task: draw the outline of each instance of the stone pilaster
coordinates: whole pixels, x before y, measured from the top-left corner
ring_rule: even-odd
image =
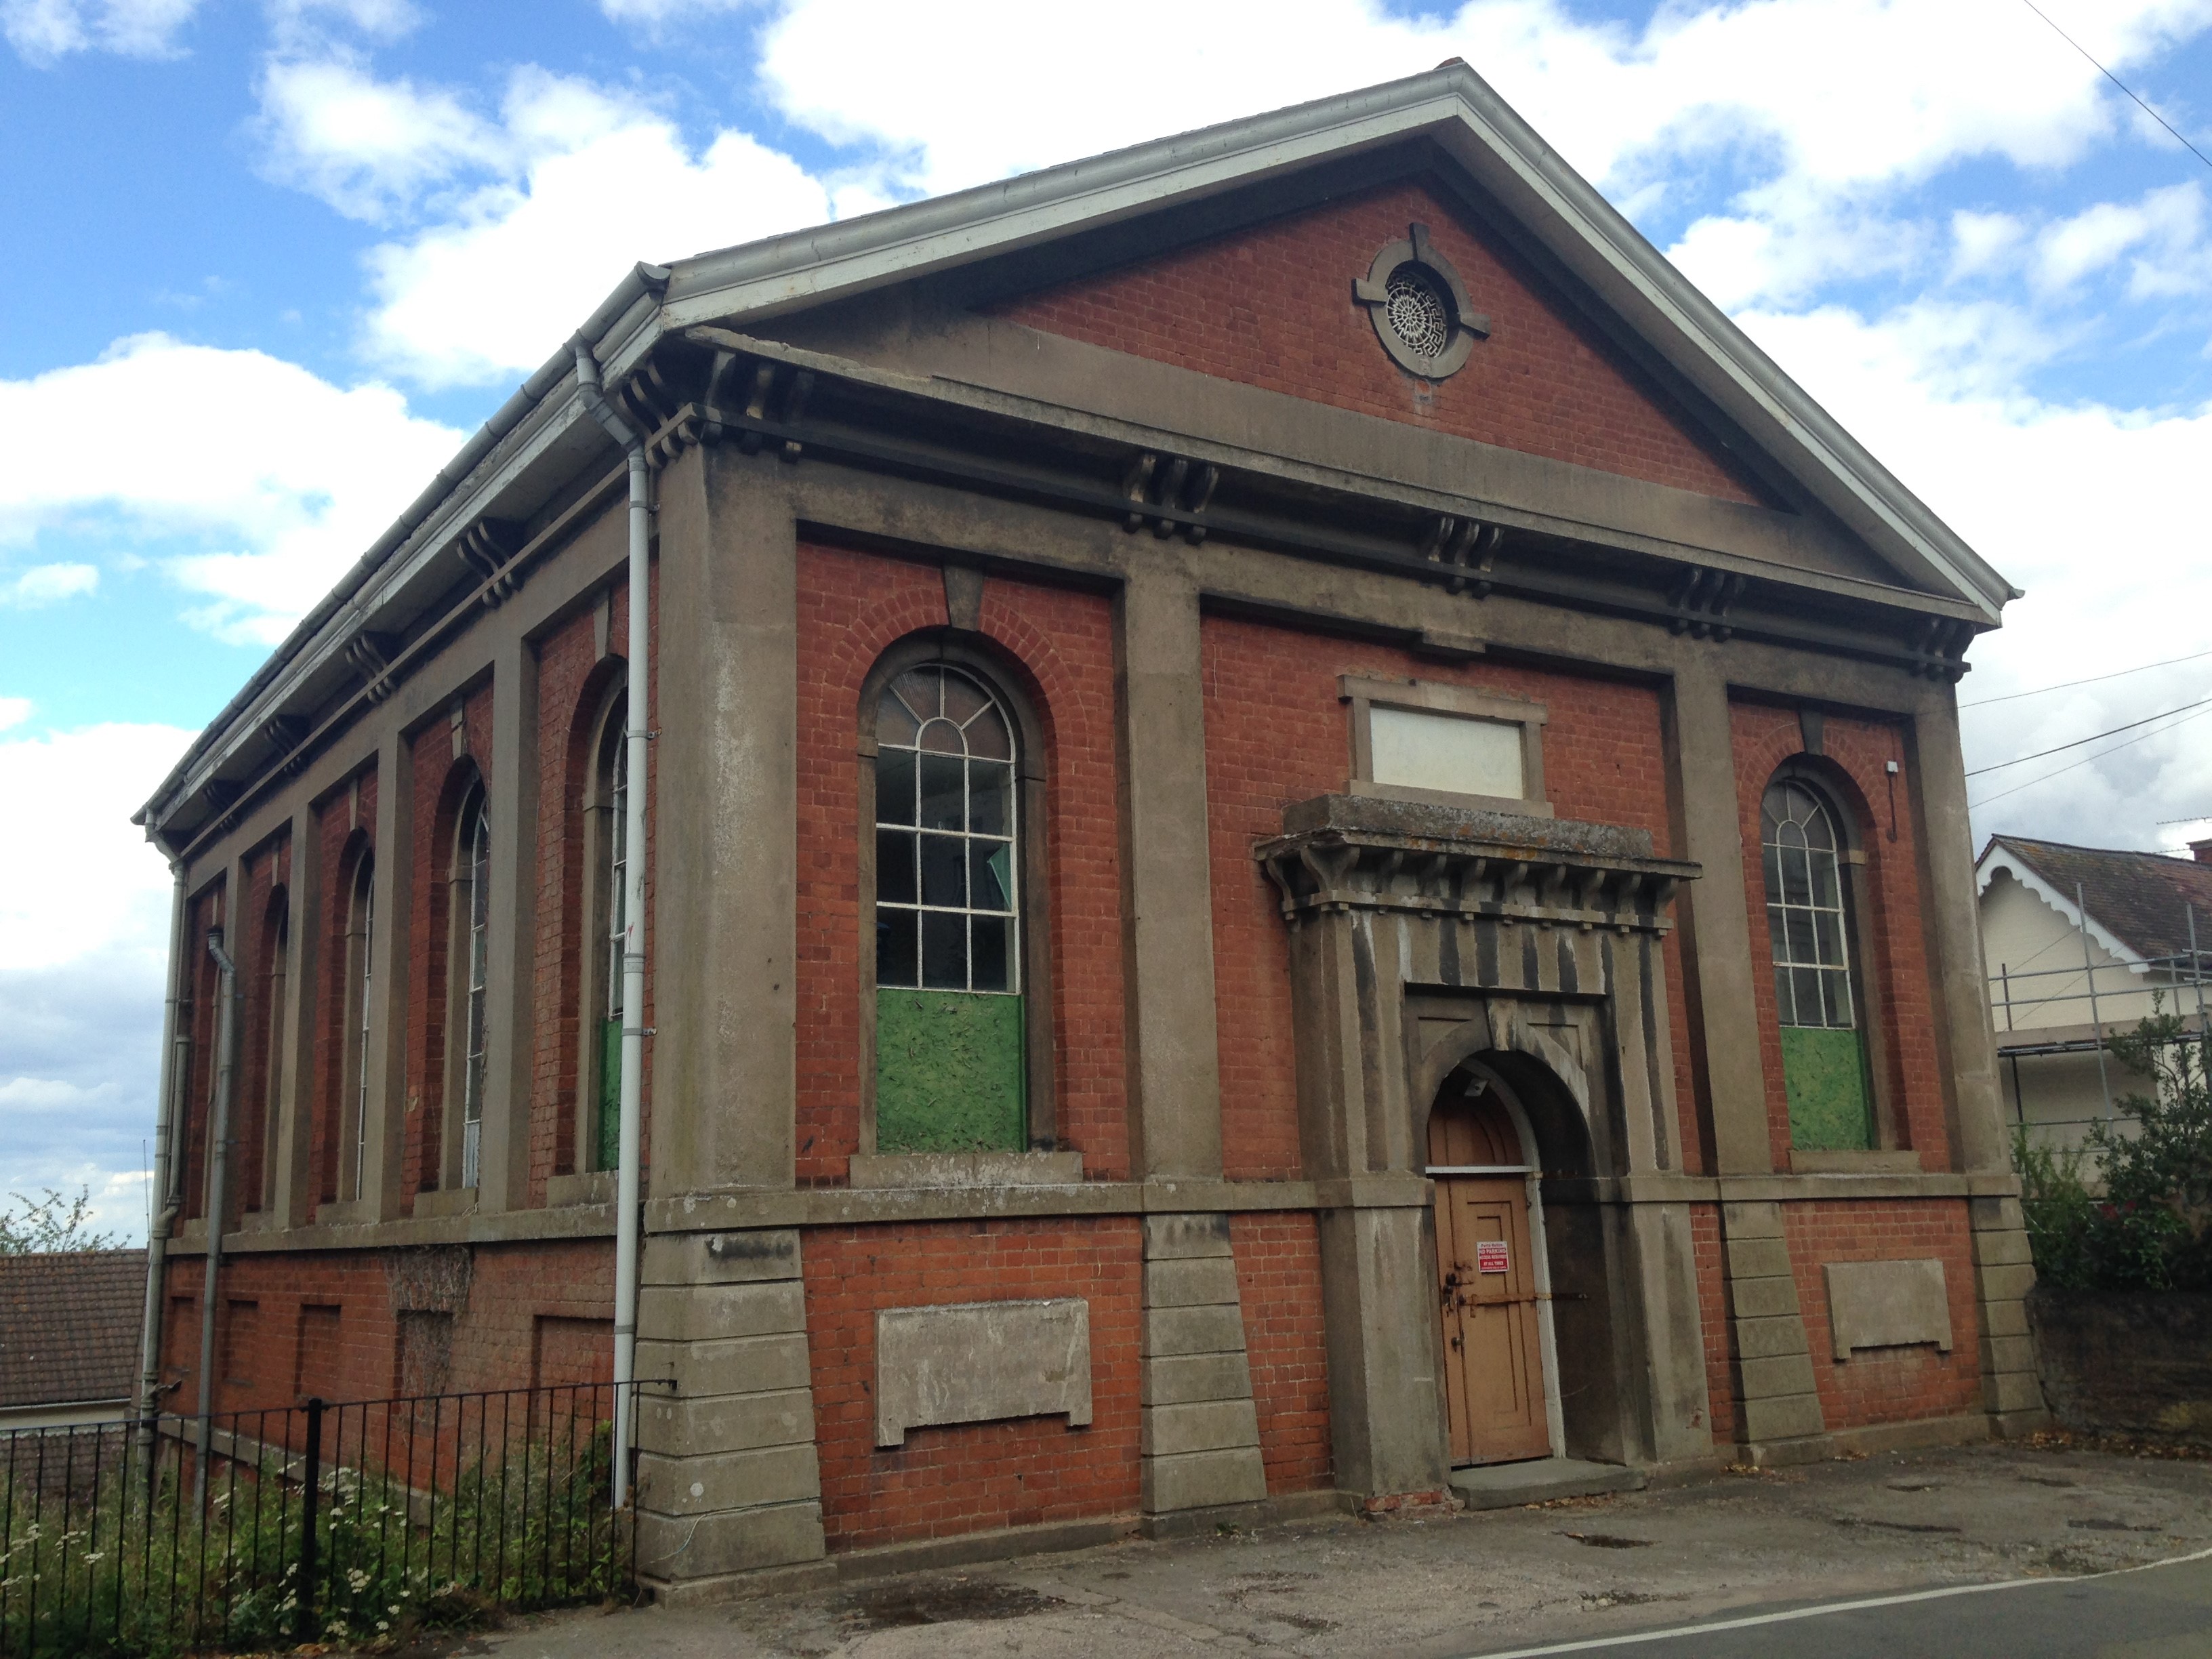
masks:
[[[636,1562],[640,1577],[666,1595],[702,1589],[734,1576],[823,1560],[824,1546],[799,1233],[792,1230],[658,1236],[645,1243],[640,1314]]]
[[[1978,1197],[1970,1200],[1976,1294],[1980,1332],[1979,1356],[1984,1401],[1992,1431],[2002,1438],[2047,1426],[2049,1415],[2040,1386],[2025,1299],[2034,1281],[2030,1247],[2017,1197]]]
[[[1257,1502],[1267,1495],[1228,1218],[1224,1214],[1167,1214],[1146,1217],[1141,1393],[1142,1508],[1147,1517]]]
[[[1722,1212],[1730,1332],[1741,1389],[1741,1413],[1736,1431],[1747,1460],[1754,1463],[1790,1462],[1820,1455],[1826,1449],[1826,1430],[1779,1205],[1772,1202],[1723,1203]]]

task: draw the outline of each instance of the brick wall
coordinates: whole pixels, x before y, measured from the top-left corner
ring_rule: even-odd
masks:
[[[1860,889],[1878,957],[1874,966],[1883,1041],[1869,1057],[1890,1089],[1901,1144],[1919,1152],[1923,1169],[1942,1171],[1951,1166],[1942,1073],[1935,1030],[1935,997],[1926,960],[1915,843],[1916,810],[1902,769],[1903,733],[1893,725],[1829,716],[1823,724],[1824,761],[1814,762],[1832,805],[1854,817],[1866,864]],[[1795,709],[1738,703],[1731,714],[1753,959],[1773,1157],[1778,1167],[1788,1167],[1789,1122],[1761,865],[1761,800],[1778,767],[1802,753],[1802,729]],[[1884,769],[1890,759],[1901,763],[1894,784]]]
[[[1810,1201],[1783,1206],[1793,1267],[1824,1416],[1830,1431],[1880,1423],[1909,1421],[1978,1412],[1983,1407],[1968,1206],[1963,1199]],[[1954,1347],[1947,1355],[1930,1345],[1859,1351],[1847,1361],[1834,1358],[1824,1266],[1826,1262],[1924,1259],[1933,1257],[1944,1262]]]
[[[1672,855],[1658,693],[1651,688],[1493,662],[1443,666],[1394,647],[1212,616],[1202,624],[1208,800],[1225,1171],[1234,1178],[1291,1177],[1300,1170],[1287,935],[1276,893],[1249,855],[1255,842],[1279,833],[1285,805],[1345,787],[1351,772],[1349,713],[1339,696],[1338,676],[1347,673],[1470,686],[1534,698],[1547,707],[1542,758],[1547,790],[1559,816],[1649,829],[1657,856]],[[1671,934],[1664,948],[1680,1122],[1676,1150],[1697,1170],[1698,1149],[1678,945]]]
[[[217,1048],[220,973],[204,945],[210,928],[222,924],[225,911],[224,883],[218,879],[188,902],[185,935],[173,945],[186,953],[185,982],[191,998],[187,1028],[190,1033],[180,1137],[184,1187],[180,1219],[201,1218],[206,1213],[207,1144],[210,1130],[210,1112]]]
[[[1610,347],[1492,232],[1418,185],[1401,181],[1132,266],[1007,301],[999,309],[1012,321],[1114,349],[1304,398],[1726,499],[1753,502],[1762,497],[1724,453],[1692,432],[1672,399]],[[1384,244],[1404,239],[1412,221],[1423,222],[1493,328],[1459,373],[1438,384],[1419,380],[1389,358],[1351,288]]]
[[[803,1258],[825,1533],[834,1550],[992,1528],[1135,1512],[1139,1500],[1139,1346],[1141,1291],[1140,1233],[1133,1218],[952,1223],[809,1230],[804,1238]],[[1063,1416],[909,1428],[902,1447],[874,1446],[874,1315],[879,1308],[1074,1296],[1089,1301],[1094,1417],[1090,1426],[1073,1429]]]
[[[1014,690],[1031,701],[1047,740],[1048,864],[1060,1140],[1084,1154],[1087,1176],[1119,1179],[1127,1170],[1111,607],[1100,597],[994,578],[984,585],[981,633],[1004,653]],[[799,548],[799,595],[798,1172],[802,1183],[842,1184],[860,1129],[859,842],[856,744],[861,682],[884,650],[910,633],[946,625],[941,574],[937,568],[831,547]]]
[[[1326,1489],[1331,1485],[1333,1463],[1318,1229],[1311,1213],[1260,1212],[1233,1217],[1231,1231],[1268,1493],[1272,1494]]]
[[[332,1401],[386,1398],[395,1393],[399,1379],[399,1322],[387,1264],[405,1253],[349,1250],[227,1255],[222,1269],[216,1352],[225,1361],[218,1371],[215,1409],[228,1412],[288,1406],[312,1393]],[[610,1241],[551,1241],[525,1244],[473,1246],[468,1301],[453,1317],[451,1359],[442,1391],[460,1392],[599,1380],[601,1352],[611,1368],[613,1251]],[[202,1260],[173,1258],[167,1272],[171,1305],[163,1335],[164,1379],[183,1385],[168,1395],[167,1409],[191,1411],[197,1401]],[[231,1328],[235,1310],[250,1310],[252,1340]]]

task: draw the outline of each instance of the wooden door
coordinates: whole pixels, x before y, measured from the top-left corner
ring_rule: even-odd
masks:
[[[1435,1181],[1435,1213],[1450,1451],[1454,1466],[1545,1456],[1550,1449],[1537,1294],[1529,1234],[1526,1181],[1522,1175],[1438,1175]],[[1523,1159],[1510,1119],[1493,1097],[1437,1109],[1430,1120],[1430,1164],[1442,1169],[1518,1165]]]

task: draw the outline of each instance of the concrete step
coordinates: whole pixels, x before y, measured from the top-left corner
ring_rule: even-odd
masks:
[[[1639,1491],[1647,1486],[1647,1476],[1638,1469],[1567,1458],[1549,1458],[1455,1469],[1449,1474],[1449,1485],[1472,1510],[1514,1507],[1563,1498]]]

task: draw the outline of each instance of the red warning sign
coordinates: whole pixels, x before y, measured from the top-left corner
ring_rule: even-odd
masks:
[[[1503,1274],[1510,1273],[1510,1254],[1507,1243],[1504,1241],[1479,1241],[1476,1247],[1478,1273],[1481,1274]]]

